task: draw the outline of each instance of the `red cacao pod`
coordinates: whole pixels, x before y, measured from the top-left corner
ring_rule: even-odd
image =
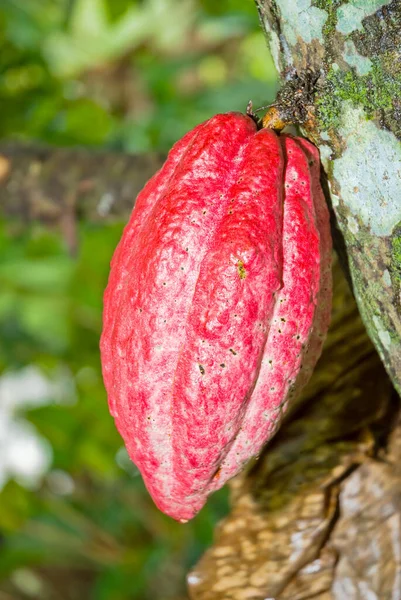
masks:
[[[132,460],[138,467],[158,508],[181,522],[192,518],[203,506],[208,495],[236,474],[250,457],[256,455],[276,431],[291,396],[305,383],[317,360],[329,322],[331,298],[331,244],[328,213],[319,181],[320,167],[317,149],[305,140],[277,134],[268,129],[258,130],[252,118],[238,113],[219,114],[194,129],[174,146],[161,170],[149,181],[138,197],[129,222],[114,255],[104,301],[104,326],[101,341],[102,369],[111,412]]]

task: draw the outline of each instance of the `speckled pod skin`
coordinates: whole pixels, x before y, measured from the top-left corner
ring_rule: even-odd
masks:
[[[104,301],[104,326],[101,341],[102,368],[111,412],[132,460],[138,467],[158,508],[180,522],[190,519],[203,507],[208,495],[236,474],[250,457],[256,455],[277,430],[290,397],[304,385],[319,356],[329,320],[331,292],[330,258],[331,248],[328,213],[319,182],[319,159],[317,151],[308,141],[277,134],[267,129],[258,130],[252,118],[238,113],[219,114],[191,131],[174,146],[161,170],[149,181],[138,197],[129,222],[114,255]]]

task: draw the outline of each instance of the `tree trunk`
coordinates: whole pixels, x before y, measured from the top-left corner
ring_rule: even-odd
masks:
[[[401,422],[398,416],[399,402],[361,322],[359,313],[394,385],[401,391],[401,325],[400,314],[401,252],[401,54],[401,1],[385,2],[378,0],[255,0],[283,86],[278,105],[301,123],[301,132],[319,147],[333,220],[333,232],[337,250],[350,281],[359,310],[340,270],[335,266],[335,291],[332,323],[321,360],[296,409],[274,439],[267,445],[259,461],[232,482],[232,513],[217,527],[215,543],[187,579],[192,600],[336,600],[401,599]]]
[[[297,73],[301,84],[313,74],[319,76],[309,108],[309,117],[301,130],[319,147],[330,191],[332,207],[343,238],[355,295],[363,320],[372,339],[396,388],[401,390],[401,165],[401,2],[397,0],[391,2],[378,0],[293,0],[256,0],[262,24],[265,29],[275,63],[283,81],[291,81]]]

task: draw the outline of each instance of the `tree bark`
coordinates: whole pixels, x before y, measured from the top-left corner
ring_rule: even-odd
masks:
[[[121,153],[111,153],[82,149],[67,149],[30,145],[0,144],[0,216],[27,224],[34,221],[39,221],[50,227],[59,228],[72,252],[76,251],[75,225],[77,218],[92,222],[100,222],[116,220],[126,220],[132,210],[136,196],[145,183],[163,163],[165,157],[160,154],[138,155],[128,155]]]
[[[217,527],[215,543],[187,578],[191,600],[356,600],[401,598],[401,422],[399,416],[399,400],[366,333],[366,328],[397,390],[401,390],[401,333],[400,300],[401,264],[401,68],[401,2],[321,0],[255,0],[283,85],[279,100],[283,114],[293,112],[301,127],[301,132],[319,146],[333,219],[333,231],[336,247],[352,283],[353,294],[336,264],[332,325],[317,369],[293,412],[257,462],[232,482],[232,513]]]
[[[401,1],[351,0],[347,2],[340,0],[255,0],[278,71],[284,82],[293,80],[297,73],[301,84],[310,77],[310,71],[318,80],[310,102],[308,118],[302,128],[303,133],[319,147],[337,224],[342,234],[356,299],[366,327],[396,388],[401,392],[401,147]]]

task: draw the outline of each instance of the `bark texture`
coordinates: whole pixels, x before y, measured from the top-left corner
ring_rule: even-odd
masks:
[[[400,300],[401,266],[401,45],[401,1],[369,0],[255,0],[283,85],[279,100],[283,114],[300,122],[302,133],[319,147],[333,216],[333,232],[338,251],[352,283],[353,294],[337,265],[335,269],[335,289],[332,324],[321,360],[311,380],[285,424],[256,463],[232,482],[232,512],[217,528],[215,542],[187,578],[191,600],[401,600],[401,422],[398,415],[400,401],[384,371],[385,367],[399,393],[401,389],[401,323]],[[367,334],[366,329],[380,355],[382,364]]]
[[[302,127],[303,133],[319,147],[337,223],[342,235],[357,302],[367,329],[397,389],[401,392],[401,313],[400,309],[401,253],[401,1],[375,0],[255,0],[279,72],[285,82],[297,81],[299,88],[318,77],[308,101],[308,117]]]
[[[117,219],[126,220],[132,210],[134,199],[146,182],[164,162],[165,157],[161,155],[130,155],[119,153],[96,152],[92,150],[43,147],[32,145],[4,144],[0,145],[0,215],[4,218],[16,219],[27,224],[33,221],[40,221],[50,226],[65,226],[77,217],[93,222]]]

